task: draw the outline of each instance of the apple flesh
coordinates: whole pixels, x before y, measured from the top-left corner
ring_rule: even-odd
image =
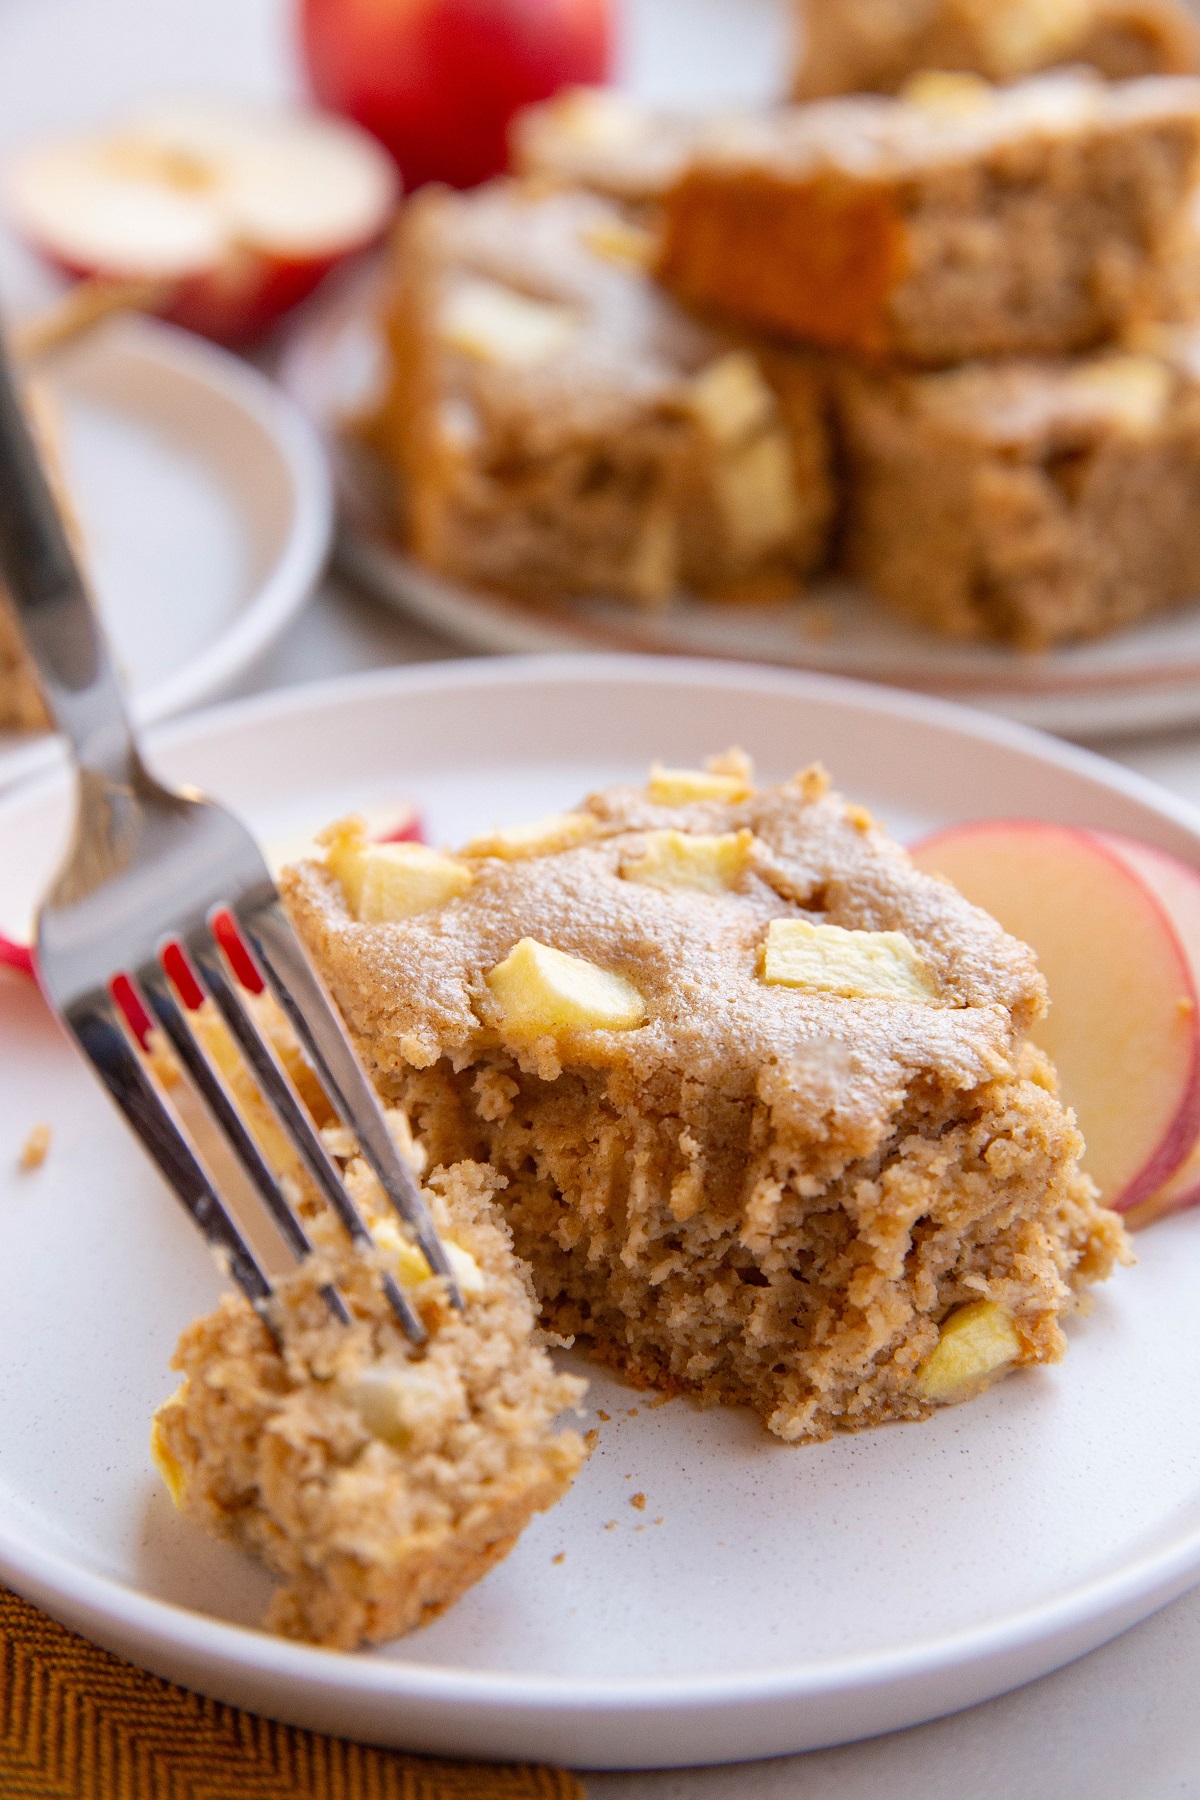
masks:
[[[116,284],[143,283],[160,296],[159,310],[172,321],[228,344],[259,336],[313,289],[335,264],[377,240],[398,202],[398,185],[392,163],[369,136],[348,123],[301,111],[284,112],[231,103],[175,101],[149,106],[107,131],[48,144],[21,156],[7,174],[6,197],[10,220],[33,247],[68,274]]]
[[[609,72],[612,37],[609,0],[301,0],[300,39],[312,93],[321,104],[352,119],[374,134],[394,156],[409,190],[431,179],[465,188],[501,172],[508,164],[508,124],[518,110],[567,86],[603,83]]]
[[[912,852],[918,868],[947,877],[971,901],[992,914],[1007,931],[1033,947],[1049,988],[1052,1008],[1032,1033],[1057,1066],[1063,1098],[1074,1109],[1088,1147],[1083,1165],[1097,1182],[1105,1203],[1125,1212],[1147,1200],[1179,1171],[1200,1138],[1200,1021],[1192,962],[1166,907],[1129,856],[1090,831],[1024,821],[995,821],[957,827],[927,839]]]

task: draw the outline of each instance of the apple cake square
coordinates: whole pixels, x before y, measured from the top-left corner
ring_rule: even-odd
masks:
[[[574,812],[474,839],[458,853],[369,844],[353,819],[326,834],[326,855],[284,875],[286,899],[383,1094],[402,1112],[434,1171],[468,1162],[490,1169],[515,1248],[531,1267],[544,1322],[642,1386],[750,1408],[789,1443],[929,1413],[1015,1366],[1057,1360],[1066,1346],[1060,1323],[1127,1252],[1124,1230],[1078,1165],[1082,1141],[1028,1032],[1047,1002],[1033,954],[944,882],[923,874],[862,808],[842,801],[818,768],[759,791],[745,757],[730,751],[703,770],[654,769],[647,784],[594,793]]]
[[[800,101],[858,92],[897,93],[912,76],[925,71],[965,71],[999,82],[1016,80],[1057,65],[1088,65],[1110,79],[1200,72],[1200,31],[1188,7],[1177,0],[797,0],[801,47],[793,94]]]
[[[453,578],[532,596],[598,595],[649,607],[665,605],[680,587],[736,598],[788,592],[824,555],[833,505],[824,383],[805,358],[737,342],[688,317],[647,275],[648,235],[617,206],[599,195],[499,181],[467,194],[427,189],[408,204],[402,223],[389,321],[395,380],[383,431],[397,466],[410,547],[429,566]]]
[[[1049,361],[1004,361],[924,374],[843,370],[840,382],[848,491],[843,547],[849,566],[889,604],[909,618],[958,637],[995,637],[1029,649],[1100,635],[1196,596],[1200,589],[1194,549],[1200,535],[1200,337],[1192,330],[1163,328],[1143,334],[1144,349]]]
[[[1200,80],[1159,76],[1110,86],[1083,71],[1035,78],[1005,90],[943,77],[912,98],[860,97],[748,114],[715,127],[666,196],[657,273],[684,303],[736,322],[837,350],[929,368],[987,356],[1070,353],[1108,341],[1138,318],[1159,316],[1172,258],[1190,232],[1189,205],[1200,174]]]

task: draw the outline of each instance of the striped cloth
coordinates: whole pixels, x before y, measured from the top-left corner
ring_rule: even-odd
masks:
[[[4,1800],[584,1800],[583,1790],[570,1774],[546,1768],[447,1762],[380,1750],[278,1724],[212,1701],[144,1673],[64,1629],[17,1596],[0,1586],[0,1797]]]

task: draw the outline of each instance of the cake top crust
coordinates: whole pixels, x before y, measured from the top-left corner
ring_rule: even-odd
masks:
[[[574,88],[520,111],[509,130],[515,166],[519,172],[606,194],[632,205],[647,205],[660,197],[680,173],[700,137],[711,126],[712,113],[652,106],[614,88]]]
[[[943,432],[994,448],[1027,450],[1034,453],[1116,437],[1146,442],[1171,431],[1184,410],[1192,421],[1200,388],[1200,331],[1183,327],[1150,327],[1136,349],[1112,349],[1084,358],[1013,359],[976,363],[937,373],[849,377],[888,389],[896,402]]]
[[[665,804],[651,788],[619,787],[592,794],[579,811],[590,835],[566,848],[520,857],[460,853],[475,877],[466,893],[396,923],[363,924],[350,911],[340,882],[316,861],[285,872],[284,893],[366,1055],[381,1077],[448,1057],[457,1068],[505,1056],[550,1080],[565,1070],[600,1070],[651,1095],[683,1082],[741,1102],[757,1095],[793,1118],[801,1136],[834,1113],[859,1144],[880,1138],[916,1084],[934,1111],[939,1090],[966,1090],[1002,1072],[1045,1002],[1033,954],[941,880],[924,875],[868,815],[830,792],[822,772],[808,769],[782,785],[732,798]],[[640,1021],[631,1029],[562,1028],[532,1039],[509,1030],[489,977],[526,940],[594,966],[641,998]],[[834,927],[840,954],[847,933],[898,934],[930,990],[922,1000],[831,992],[764,980],[766,943],[780,920]],[[639,876],[664,833],[741,845],[739,867],[715,887],[657,886]],[[877,955],[897,939],[871,938]]]
[[[682,406],[681,386],[724,351],[727,342],[691,318],[645,273],[653,247],[649,235],[612,202],[597,195],[499,179],[467,194],[427,189],[408,205],[401,235],[400,268],[402,302],[438,355],[442,392],[466,409],[484,415],[495,430],[508,421],[524,442],[568,440],[583,427],[616,430],[651,406]]]
[[[1200,147],[1200,79],[1186,76],[1153,76],[1111,85],[1082,69],[1033,77],[1009,87],[991,87],[982,82],[957,88],[946,105],[913,98],[861,95],[720,118],[700,140],[683,180],[693,171],[805,181],[834,176],[871,183],[898,183],[1032,144],[1175,125],[1190,131]]]

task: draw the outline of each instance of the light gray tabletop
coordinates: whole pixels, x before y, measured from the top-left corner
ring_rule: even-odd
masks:
[[[1080,1662],[1023,1690],[957,1716],[880,1739],[796,1758],[727,1768],[586,1777],[591,1800],[1015,1800],[1175,1800],[1200,1793],[1200,1597],[1199,1590]],[[262,95],[289,93],[297,83],[285,0],[0,0],[0,152],[39,133],[96,119],[147,89],[220,90]],[[329,578],[308,610],[236,691],[251,692],[366,668],[454,655],[454,647]],[[623,57],[635,76],[649,61],[660,65],[664,41],[680,46],[670,65],[680,92],[701,88],[711,73],[687,67],[687,20],[700,7],[715,16],[731,47],[720,77],[725,92],[752,93],[763,83],[763,69],[739,54],[741,7],[777,12],[781,0],[630,0]],[[1200,731],[1097,747],[1200,805]],[[46,291],[44,277],[13,243],[0,236],[0,298],[11,305],[28,306]]]

